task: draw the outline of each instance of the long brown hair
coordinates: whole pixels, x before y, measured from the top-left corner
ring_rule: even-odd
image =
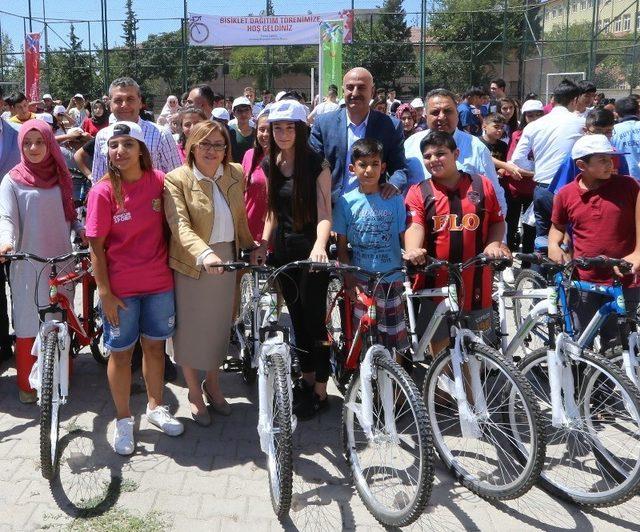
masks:
[[[109,180],[111,183],[114,196],[119,209],[124,209],[124,199],[122,193],[122,177],[119,170],[112,164],[110,159],[108,157],[108,168],[107,173],[99,180]],[[140,151],[139,161],[142,172],[153,169],[153,162],[149,151],[146,144],[136,140],[138,143]]]
[[[247,187],[251,182],[252,176],[253,174],[260,164],[265,154],[263,147],[259,143],[257,134],[260,120],[268,118],[269,113],[269,109],[265,109],[256,120],[254,146],[253,150],[251,163],[247,177]]]
[[[205,120],[194,125],[191,130],[185,146],[186,160],[186,164],[192,168],[195,164],[194,148],[213,132],[218,131],[224,139],[226,145],[225,154],[221,163],[225,165],[232,161],[231,146],[230,137],[226,126],[216,121],[209,120]]]
[[[320,156],[309,146],[308,141],[309,130],[307,124],[296,120],[295,125],[294,163],[292,201],[293,228],[297,231],[301,231],[304,225],[315,221],[317,217],[316,202],[316,181],[317,175],[310,176],[311,163]],[[268,211],[271,216],[276,216],[276,202],[278,192],[286,179],[277,164],[278,156],[282,151],[275,141],[273,133],[273,122],[270,129],[269,171],[268,178],[269,182],[268,191]]]

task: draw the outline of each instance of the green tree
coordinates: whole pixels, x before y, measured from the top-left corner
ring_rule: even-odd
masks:
[[[47,75],[48,89],[55,97],[63,99],[68,98],[76,93],[81,93],[87,97],[97,96],[99,89],[99,84],[93,64],[93,57],[88,53],[83,51],[83,42],[75,32],[75,27],[71,23],[69,34],[69,48],[61,48],[50,51],[44,65]]]
[[[131,61],[135,61],[137,40],[137,32],[139,28],[139,20],[133,8],[133,0],[126,0],[125,11],[125,19],[122,25],[124,45],[129,54],[129,58]]]
[[[182,91],[182,34],[179,30],[158,34],[152,34],[143,42],[139,44],[139,59],[140,81],[145,92],[150,95],[155,95],[163,83],[167,93],[178,93]],[[212,48],[193,46],[188,46],[187,51],[187,84],[191,86],[197,83],[216,79],[222,63],[221,55]],[[159,86],[158,81],[162,82]]]
[[[402,0],[385,0],[380,9],[381,13],[357,17],[354,23],[354,42],[346,47],[346,68],[364,66],[372,73],[376,86],[391,86],[396,84],[401,77],[414,74],[416,57],[410,39],[411,31],[405,20],[406,15]]]
[[[15,49],[12,39],[7,33],[3,32],[0,35],[0,81],[10,82],[16,82],[16,86],[5,86],[3,90],[5,96],[14,90],[23,90],[24,82],[24,65],[21,53]]]
[[[513,41],[518,41],[527,35],[524,7],[526,0],[439,0],[436,11],[430,15],[427,30],[429,45],[425,54],[425,78],[428,89],[443,86],[455,91],[462,92],[471,85],[484,84],[495,74],[502,60],[518,52],[517,48],[508,44]],[[539,28],[530,10],[529,19],[535,32],[539,32]]]

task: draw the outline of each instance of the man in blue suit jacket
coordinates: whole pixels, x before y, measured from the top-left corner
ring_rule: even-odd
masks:
[[[346,108],[316,116],[309,141],[312,147],[322,154],[332,167],[332,199],[334,203],[341,196],[358,186],[358,181],[348,169],[352,143],[361,138],[374,138],[383,144],[383,157],[389,177],[387,182],[381,188],[381,195],[386,198],[404,191],[407,181],[407,169],[403,146],[404,136],[401,122],[393,121],[388,115],[369,109],[369,103],[374,94],[373,78],[368,70],[358,67],[347,72],[343,79],[343,89]]]
[[[6,121],[0,118],[0,181],[20,160],[20,150],[18,144],[18,132]],[[5,266],[3,263],[0,267],[0,361],[10,358],[12,354],[11,345],[12,341],[9,335],[9,325],[6,292],[6,275]]]

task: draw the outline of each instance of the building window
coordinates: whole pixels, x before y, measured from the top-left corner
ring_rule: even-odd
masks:
[[[631,30],[631,15],[629,14],[625,14],[622,19],[622,31],[626,31],[627,32]]]
[[[592,9],[590,8],[594,8],[593,7],[594,0],[587,0],[587,8]]]
[[[610,31],[609,24],[610,24],[610,20],[611,19],[607,18],[603,20],[603,25],[602,27],[603,31]]]
[[[557,16],[557,9],[555,8],[553,8],[551,17],[554,18]]]
[[[636,23],[636,27],[640,33],[640,11],[637,15]]]
[[[586,0],[580,0],[580,9],[583,10],[586,8]]]
[[[558,16],[562,17],[564,14],[564,7],[559,7],[558,12]]]
[[[571,12],[576,14],[578,6],[577,2],[572,2],[571,5]]]
[[[620,16],[619,16],[615,19],[614,24],[614,32],[617,33],[621,32],[622,30],[622,20]]]

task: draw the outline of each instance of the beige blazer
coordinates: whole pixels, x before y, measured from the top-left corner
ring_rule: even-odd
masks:
[[[172,269],[197,279],[204,267],[196,265],[197,258],[209,247],[209,239],[213,228],[214,214],[211,188],[207,185],[202,186],[189,166],[184,165],[166,174],[164,184],[164,206],[165,214],[171,233],[169,249],[169,265]],[[254,248],[254,241],[248,226],[244,195],[244,178],[242,168],[239,164],[229,163],[224,167],[223,175],[218,179],[217,184],[229,206],[233,219],[236,250]]]

